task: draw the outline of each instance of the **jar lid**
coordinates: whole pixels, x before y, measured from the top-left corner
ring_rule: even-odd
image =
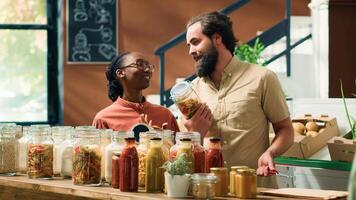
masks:
[[[215,182],[217,178],[214,174],[208,173],[194,173],[191,177],[192,181],[195,182]]]
[[[135,137],[128,137],[124,139],[127,141],[135,141]]]
[[[152,142],[152,140],[155,141],[161,141],[162,139],[158,137],[155,137],[150,139]]]
[[[256,170],[249,168],[243,168],[241,169],[237,169],[236,172],[241,174],[245,174],[252,175],[256,174]]]
[[[211,170],[209,171],[214,172],[227,172],[227,168],[221,167],[214,167],[209,169]]]
[[[217,137],[212,137],[208,139],[212,142],[217,142],[221,141],[221,138]]]
[[[239,169],[244,169],[249,167],[247,166],[233,166],[232,165],[231,170],[235,170],[235,171]]]
[[[170,91],[171,97],[174,98],[180,97],[185,94],[185,93],[191,89],[191,85],[190,82],[186,81],[182,81],[174,85]]]

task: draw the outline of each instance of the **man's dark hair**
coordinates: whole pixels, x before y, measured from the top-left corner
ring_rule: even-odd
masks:
[[[214,11],[216,12],[212,12],[194,17],[189,20],[187,24],[187,28],[196,23],[200,21],[202,28],[203,35],[204,34],[210,38],[211,38],[214,33],[218,33],[222,38],[222,41],[226,48],[227,48],[233,55],[237,40],[234,35],[232,28],[232,22],[229,17],[219,12]]]
[[[122,97],[123,93],[123,88],[118,79],[117,80],[117,76],[116,71],[121,67],[123,67],[122,64],[126,55],[130,54],[130,52],[125,52],[115,57],[108,66],[105,73],[108,81],[107,88],[108,86],[108,96],[113,102],[116,101],[118,97]]]

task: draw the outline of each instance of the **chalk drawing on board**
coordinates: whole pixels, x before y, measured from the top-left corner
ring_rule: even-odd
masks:
[[[108,3],[113,3],[111,2],[103,1],[99,2],[96,0],[89,0],[89,7],[90,5],[89,11],[89,15],[90,17],[94,17],[95,15],[95,23],[99,24],[108,23],[111,25],[112,23],[112,17],[109,11],[108,11],[101,5]]]
[[[85,21],[89,20],[88,19],[88,16],[86,12],[84,0],[77,0],[76,5],[75,3],[74,16],[74,20],[78,22]]]
[[[86,35],[85,32],[96,32],[100,33],[102,41],[104,42],[108,42],[112,40],[112,36],[113,36],[111,29],[107,28],[105,28],[101,24],[100,28],[96,29],[83,28],[79,30],[79,31],[75,36],[75,40],[73,49],[72,60],[75,61],[91,61],[90,51],[91,47],[97,46],[98,48],[98,52],[104,57],[109,60],[110,59],[116,55],[116,49],[113,45],[99,42],[100,43],[92,43],[88,44],[88,40]]]
[[[80,63],[86,63],[91,64],[101,62],[109,62],[114,58],[117,53],[118,43],[117,18],[117,4],[118,0],[67,0],[68,10],[67,15],[68,23],[68,27],[67,31],[68,35],[67,53],[69,62]]]

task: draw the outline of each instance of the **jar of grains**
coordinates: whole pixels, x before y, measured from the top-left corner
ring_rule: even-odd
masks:
[[[0,127],[0,174],[13,175],[18,171],[18,145],[16,137],[16,126],[4,126]]]

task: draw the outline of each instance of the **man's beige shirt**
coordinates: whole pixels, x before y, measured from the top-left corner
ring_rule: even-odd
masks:
[[[197,78],[192,82],[194,88],[203,103],[205,101],[211,110],[214,117],[214,122],[206,137],[215,136],[221,137],[223,141],[223,155],[228,167],[236,165],[245,165],[256,169],[258,159],[269,146],[269,122],[273,123],[278,122],[290,116],[283,92],[277,77],[273,72],[260,66],[239,61],[235,56],[228,65],[225,67],[219,89],[216,88],[210,78]]]

